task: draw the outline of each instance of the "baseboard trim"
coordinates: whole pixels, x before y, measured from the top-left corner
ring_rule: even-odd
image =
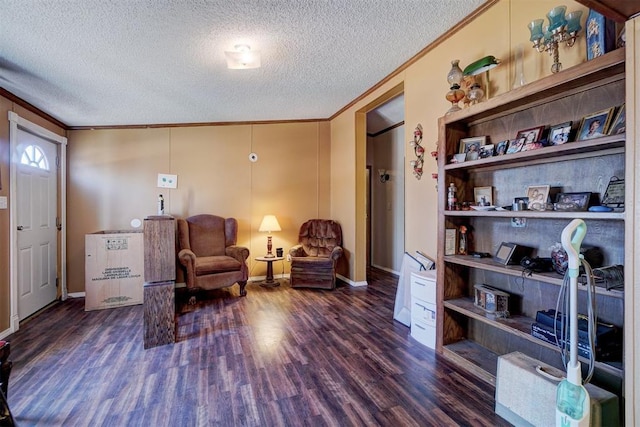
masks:
[[[361,287],[368,286],[367,280],[363,281],[353,281],[339,274],[335,275],[342,281],[343,281],[349,284],[350,286],[355,287]]]
[[[0,331],[0,339],[3,339],[12,334],[12,333],[11,329],[5,329],[7,330]]]
[[[86,297],[86,293],[84,292],[71,292],[73,293],[68,293],[67,296],[69,298],[82,298]]]

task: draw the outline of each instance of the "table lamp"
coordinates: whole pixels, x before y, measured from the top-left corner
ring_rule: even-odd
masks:
[[[271,231],[281,231],[281,228],[275,215],[265,215],[263,218],[258,231],[261,232],[268,232],[267,249],[267,253],[264,258],[271,258],[275,257],[272,253],[272,240]]]
[[[469,76],[475,76],[480,74],[485,73],[486,79],[485,92],[481,95],[475,97],[479,100],[484,94],[487,100],[490,98],[489,93],[490,87],[489,74],[489,70],[495,67],[501,63],[501,61],[493,56],[490,55],[482,58],[472,63],[465,68],[462,75]]]

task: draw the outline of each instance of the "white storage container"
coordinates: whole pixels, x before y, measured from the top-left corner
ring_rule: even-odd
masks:
[[[411,336],[424,345],[430,348],[435,348],[436,342],[436,270],[426,270],[428,271],[411,272]]]
[[[102,231],[85,235],[85,310],[93,310],[140,304],[143,304],[143,284],[144,266],[143,235],[142,231]]]

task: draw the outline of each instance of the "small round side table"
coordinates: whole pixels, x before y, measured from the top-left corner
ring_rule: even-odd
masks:
[[[274,256],[276,257],[256,257],[254,260],[267,263],[267,270],[266,279],[260,283],[260,286],[267,287],[275,287],[280,286],[279,281],[274,279],[273,272],[273,261],[280,261],[284,259],[284,257],[280,257]]]

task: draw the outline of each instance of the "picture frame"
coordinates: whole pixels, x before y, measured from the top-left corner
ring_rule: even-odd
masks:
[[[526,129],[518,131],[516,136],[516,140],[523,138],[525,139],[524,143],[527,144],[535,143],[540,141],[542,134],[544,130],[544,126],[534,127],[535,128]]]
[[[507,152],[509,145],[509,140],[505,140],[500,142],[496,145],[494,156],[498,156],[505,155]]]
[[[525,143],[525,138],[520,138],[518,139],[510,140],[506,154],[512,154],[520,152]]]
[[[504,265],[515,264],[519,264],[520,260],[525,256],[529,256],[532,252],[532,248],[508,242],[502,242],[496,252],[494,259],[497,262]]]
[[[548,140],[550,145],[560,145],[569,142],[569,138],[571,131],[572,125],[572,121],[571,121],[558,124],[551,127],[550,128]]]
[[[605,136],[610,122],[613,115],[614,107],[613,107],[590,114],[584,117],[582,120],[577,134],[576,141],[586,140]]]
[[[528,197],[516,197],[515,196],[512,208],[513,211],[523,210],[527,210],[528,209],[529,199]],[[518,208],[517,209],[513,206],[518,206]]]
[[[618,109],[617,113],[615,114],[615,118],[612,120],[608,134],[611,135],[616,135],[621,134],[626,132],[626,104],[622,104]]]
[[[555,205],[554,210],[561,211],[587,211],[589,203],[591,196],[591,192],[578,192],[574,193],[559,193],[557,196]]]
[[[457,255],[458,235],[458,230],[455,228],[446,228],[445,231],[445,246],[444,255]]]
[[[480,147],[486,144],[486,136],[480,136],[476,137],[463,138],[460,140],[459,153],[466,153],[466,158],[465,156],[466,161],[479,159]]]
[[[613,176],[610,180],[602,199],[602,205],[616,209],[623,209],[625,202],[625,180],[617,177]]]
[[[494,153],[494,144],[487,144],[480,146],[479,158],[483,159],[486,158],[493,157]]]
[[[529,210],[546,210],[546,205],[548,198],[550,189],[550,185],[538,185],[527,187],[528,207]]]
[[[483,187],[474,187],[474,201],[476,206],[493,206],[493,186],[485,186]]]

